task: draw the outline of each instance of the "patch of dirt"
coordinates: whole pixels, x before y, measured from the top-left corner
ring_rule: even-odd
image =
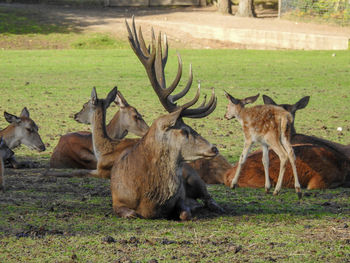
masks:
[[[110,33],[119,39],[126,39],[127,33],[125,26],[125,18],[130,19],[132,15],[136,15],[137,25],[141,25],[145,34],[145,38],[149,39],[152,26],[161,31],[166,32],[173,48],[257,48],[259,47],[211,39],[202,36],[198,36],[194,33],[186,33],[186,25],[194,26],[199,28],[205,26],[213,27],[218,29],[223,28],[248,29],[274,31],[293,32],[311,34],[323,34],[333,36],[345,36],[350,37],[350,28],[308,23],[301,23],[280,19],[273,17],[276,13],[265,10],[258,10],[258,16],[261,18],[242,18],[231,15],[223,15],[217,12],[215,7],[203,7],[199,8],[195,7],[179,8],[104,8],[100,7],[88,8],[80,8],[68,6],[40,5],[8,4],[0,4],[8,8],[13,8],[31,13],[43,23],[65,26],[76,32],[106,32]],[[53,45],[46,48],[61,48],[61,45]],[[30,43],[25,44],[30,48]]]

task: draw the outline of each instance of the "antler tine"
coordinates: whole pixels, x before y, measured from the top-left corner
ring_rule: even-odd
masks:
[[[137,35],[135,22],[134,15],[132,17],[132,26],[133,34],[135,41],[136,48],[138,48],[139,50],[140,47]]]
[[[161,36],[161,32],[159,32],[158,39],[158,44],[156,54],[155,64],[155,68],[156,78],[161,89],[161,95],[166,98],[165,93],[166,87],[166,83],[165,79],[164,70],[165,65],[163,65],[162,60],[162,53]]]
[[[164,51],[162,59],[162,63],[164,67],[167,62],[168,54],[168,47],[167,36],[168,35],[164,34]]]
[[[181,78],[182,74],[182,61],[181,57],[179,53],[177,53],[178,61],[178,69],[177,74],[172,84],[166,89],[166,93],[165,93],[168,98],[169,101],[173,103],[176,101],[172,99],[174,98],[172,97],[174,96],[170,95],[176,88]]]
[[[193,79],[192,66],[190,63],[190,69],[189,78],[187,83],[184,89],[180,92],[178,94],[172,95],[169,96],[169,101],[170,99],[173,103],[179,99],[186,95],[190,88],[192,84]]]
[[[207,104],[204,107],[203,104],[199,107],[194,109],[187,109],[182,112],[182,116],[186,117],[195,118],[200,118],[204,117],[208,115],[214,110],[215,110],[217,102],[217,98],[216,98],[214,89],[213,87],[211,97]]]
[[[181,106],[184,110],[182,112],[181,116],[185,116],[182,114],[187,111],[186,110],[197,102],[200,96],[200,85],[199,85],[195,96],[192,100],[188,102]]]
[[[141,27],[139,27],[139,34],[140,42],[139,40],[136,31],[136,27],[134,17],[133,15],[132,20],[132,31],[131,29],[126,19],[125,18],[125,23],[127,28],[128,34],[128,39],[131,46],[134,52],[145,67],[147,71],[152,66],[155,56],[155,44],[152,37],[152,54],[149,47],[147,50],[144,39],[142,34]]]

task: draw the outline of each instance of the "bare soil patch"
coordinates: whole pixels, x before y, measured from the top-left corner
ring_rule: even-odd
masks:
[[[223,15],[217,12],[214,7],[206,7],[198,8],[194,7],[180,8],[104,8],[100,7],[88,8],[80,8],[68,6],[40,5],[9,4],[0,4],[4,7],[24,11],[30,15],[40,20],[41,23],[52,24],[65,26],[71,30],[78,33],[91,32],[107,32],[119,39],[126,39],[125,19],[135,15],[137,20],[137,24],[142,26],[147,38],[151,31],[151,27],[156,25],[156,31],[160,30],[167,33],[169,40],[174,48],[254,48],[254,46],[248,46],[242,44],[203,38],[200,38],[194,34],[186,33],[180,29],[188,25],[218,27],[244,29],[267,30],[273,31],[294,32],[310,34],[319,34],[337,36],[346,36],[350,37],[350,28],[326,25],[307,23],[301,23],[275,18],[273,12],[264,10],[258,10],[258,14],[259,18],[241,18],[230,15]],[[57,44],[55,45],[49,45],[48,48],[61,48],[65,46]],[[181,27],[171,26],[169,25],[181,23]],[[33,46],[33,43],[22,43],[29,47]],[[44,40],[41,40],[40,45],[45,45]]]

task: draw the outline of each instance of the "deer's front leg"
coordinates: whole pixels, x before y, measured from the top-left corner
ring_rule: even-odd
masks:
[[[264,167],[265,175],[265,192],[268,193],[271,187],[271,185],[269,175],[269,152],[268,145],[264,144],[262,144],[262,150],[263,154],[262,161]]]
[[[235,188],[238,182],[242,165],[244,164],[247,158],[247,156],[253,143],[251,140],[246,140],[244,144],[244,147],[241,155],[239,161],[234,178],[233,179],[230,186],[231,188]]]

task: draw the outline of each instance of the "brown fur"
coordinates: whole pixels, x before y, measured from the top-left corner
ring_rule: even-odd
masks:
[[[292,114],[280,107],[272,105],[260,105],[249,108],[244,108],[245,104],[255,102],[259,95],[254,96],[243,99],[236,99],[226,92],[226,96],[229,101],[225,115],[225,119],[237,118],[243,128],[244,138],[244,147],[238,163],[235,175],[230,185],[233,189],[237,185],[241,172],[242,165],[246,162],[250,149],[254,142],[258,142],[262,146],[263,154],[262,162],[264,167],[265,181],[265,191],[268,192],[271,186],[269,175],[269,158],[268,153],[270,148],[277,154],[280,160],[280,166],[278,180],[273,194],[276,195],[281,191],[282,184],[286,165],[288,161],[291,163],[294,177],[294,186],[299,198],[301,197],[300,184],[298,178],[295,162],[295,156],[290,141],[290,137],[293,120]]]
[[[183,178],[183,159],[192,158],[197,159],[206,156],[214,156],[216,155],[212,145],[210,144],[181,121],[177,120],[178,111],[159,118],[153,123],[148,132],[127,154],[120,155],[120,159],[116,160],[112,170],[111,185],[113,208],[117,215],[124,217],[139,217],[148,218],[167,217],[173,213],[177,214],[180,218],[183,213],[189,214],[190,210],[185,204],[186,192],[182,182]],[[188,129],[189,133],[184,134],[183,129]],[[176,125],[172,124],[176,120]]]
[[[66,134],[61,137],[50,158],[50,168],[68,168],[93,169],[97,169],[97,161],[94,153],[92,141],[92,134],[89,132],[75,132]],[[136,109],[128,104],[122,95],[118,92],[116,103],[120,108],[120,109],[113,117],[106,127],[108,136],[113,139],[123,139],[127,134],[129,129],[134,133],[141,136],[147,131],[148,126]]]
[[[301,187],[309,189],[321,189],[339,187],[345,182],[344,171],[350,168],[349,163],[335,152],[330,151],[325,147],[307,144],[302,145],[297,145],[293,146],[294,152],[296,156],[296,165],[301,186]],[[262,152],[258,151],[251,154],[242,168],[240,177],[238,183],[238,187],[250,187],[257,188],[264,187],[265,182],[264,175],[264,168],[261,161],[262,157]],[[269,154],[270,163],[269,168],[269,173],[272,185],[276,185],[278,177],[280,162],[278,156],[271,150]],[[282,186],[288,188],[294,188],[294,180],[292,170],[290,165],[288,162],[286,169]],[[229,187],[238,166],[234,166],[231,170],[227,171],[225,178],[225,184]]]
[[[0,191],[5,191],[5,183],[4,174],[5,172],[4,161],[2,161],[10,158],[13,157],[14,153],[6,144],[2,138],[0,136]]]
[[[350,186],[350,162],[347,153],[347,147],[340,144],[335,143],[319,138],[302,134],[296,134],[293,121],[291,129],[292,129],[291,141],[296,157],[296,163],[299,179],[302,187],[309,189],[319,189],[332,188],[340,186]],[[256,188],[264,186],[264,170],[260,161],[262,158],[261,150],[251,154],[248,158],[242,169],[240,178],[238,182],[238,186],[245,187],[252,187]],[[269,155],[270,163],[269,174],[273,184],[276,184],[276,179],[278,175],[279,160],[274,153],[270,151]],[[304,97],[294,105],[286,104],[279,105],[289,111],[294,117],[297,110],[304,108],[308,104],[309,97]],[[283,183],[283,187],[292,188],[292,175],[290,165],[287,165]],[[236,166],[225,173],[225,184],[229,186],[236,170]],[[265,103],[270,103],[277,105],[271,98],[264,96]]]
[[[217,155],[217,156],[212,159],[200,159],[190,163],[188,164],[193,167],[204,182],[208,184],[224,184],[225,182],[225,174],[228,170],[232,168],[232,165],[220,154]]]
[[[40,152],[45,150],[45,146],[38,132],[39,129],[35,122],[29,117],[29,112],[25,106],[22,111],[19,117],[13,115],[6,112],[4,114],[5,118],[10,124],[4,129],[0,131],[0,137],[2,137],[7,146],[11,149],[15,148],[22,144],[23,144],[30,148],[30,149],[34,149]],[[6,158],[4,161],[10,165],[10,167],[17,168],[33,167],[33,164],[29,162],[24,162],[18,163],[15,159],[13,155],[11,158]]]

